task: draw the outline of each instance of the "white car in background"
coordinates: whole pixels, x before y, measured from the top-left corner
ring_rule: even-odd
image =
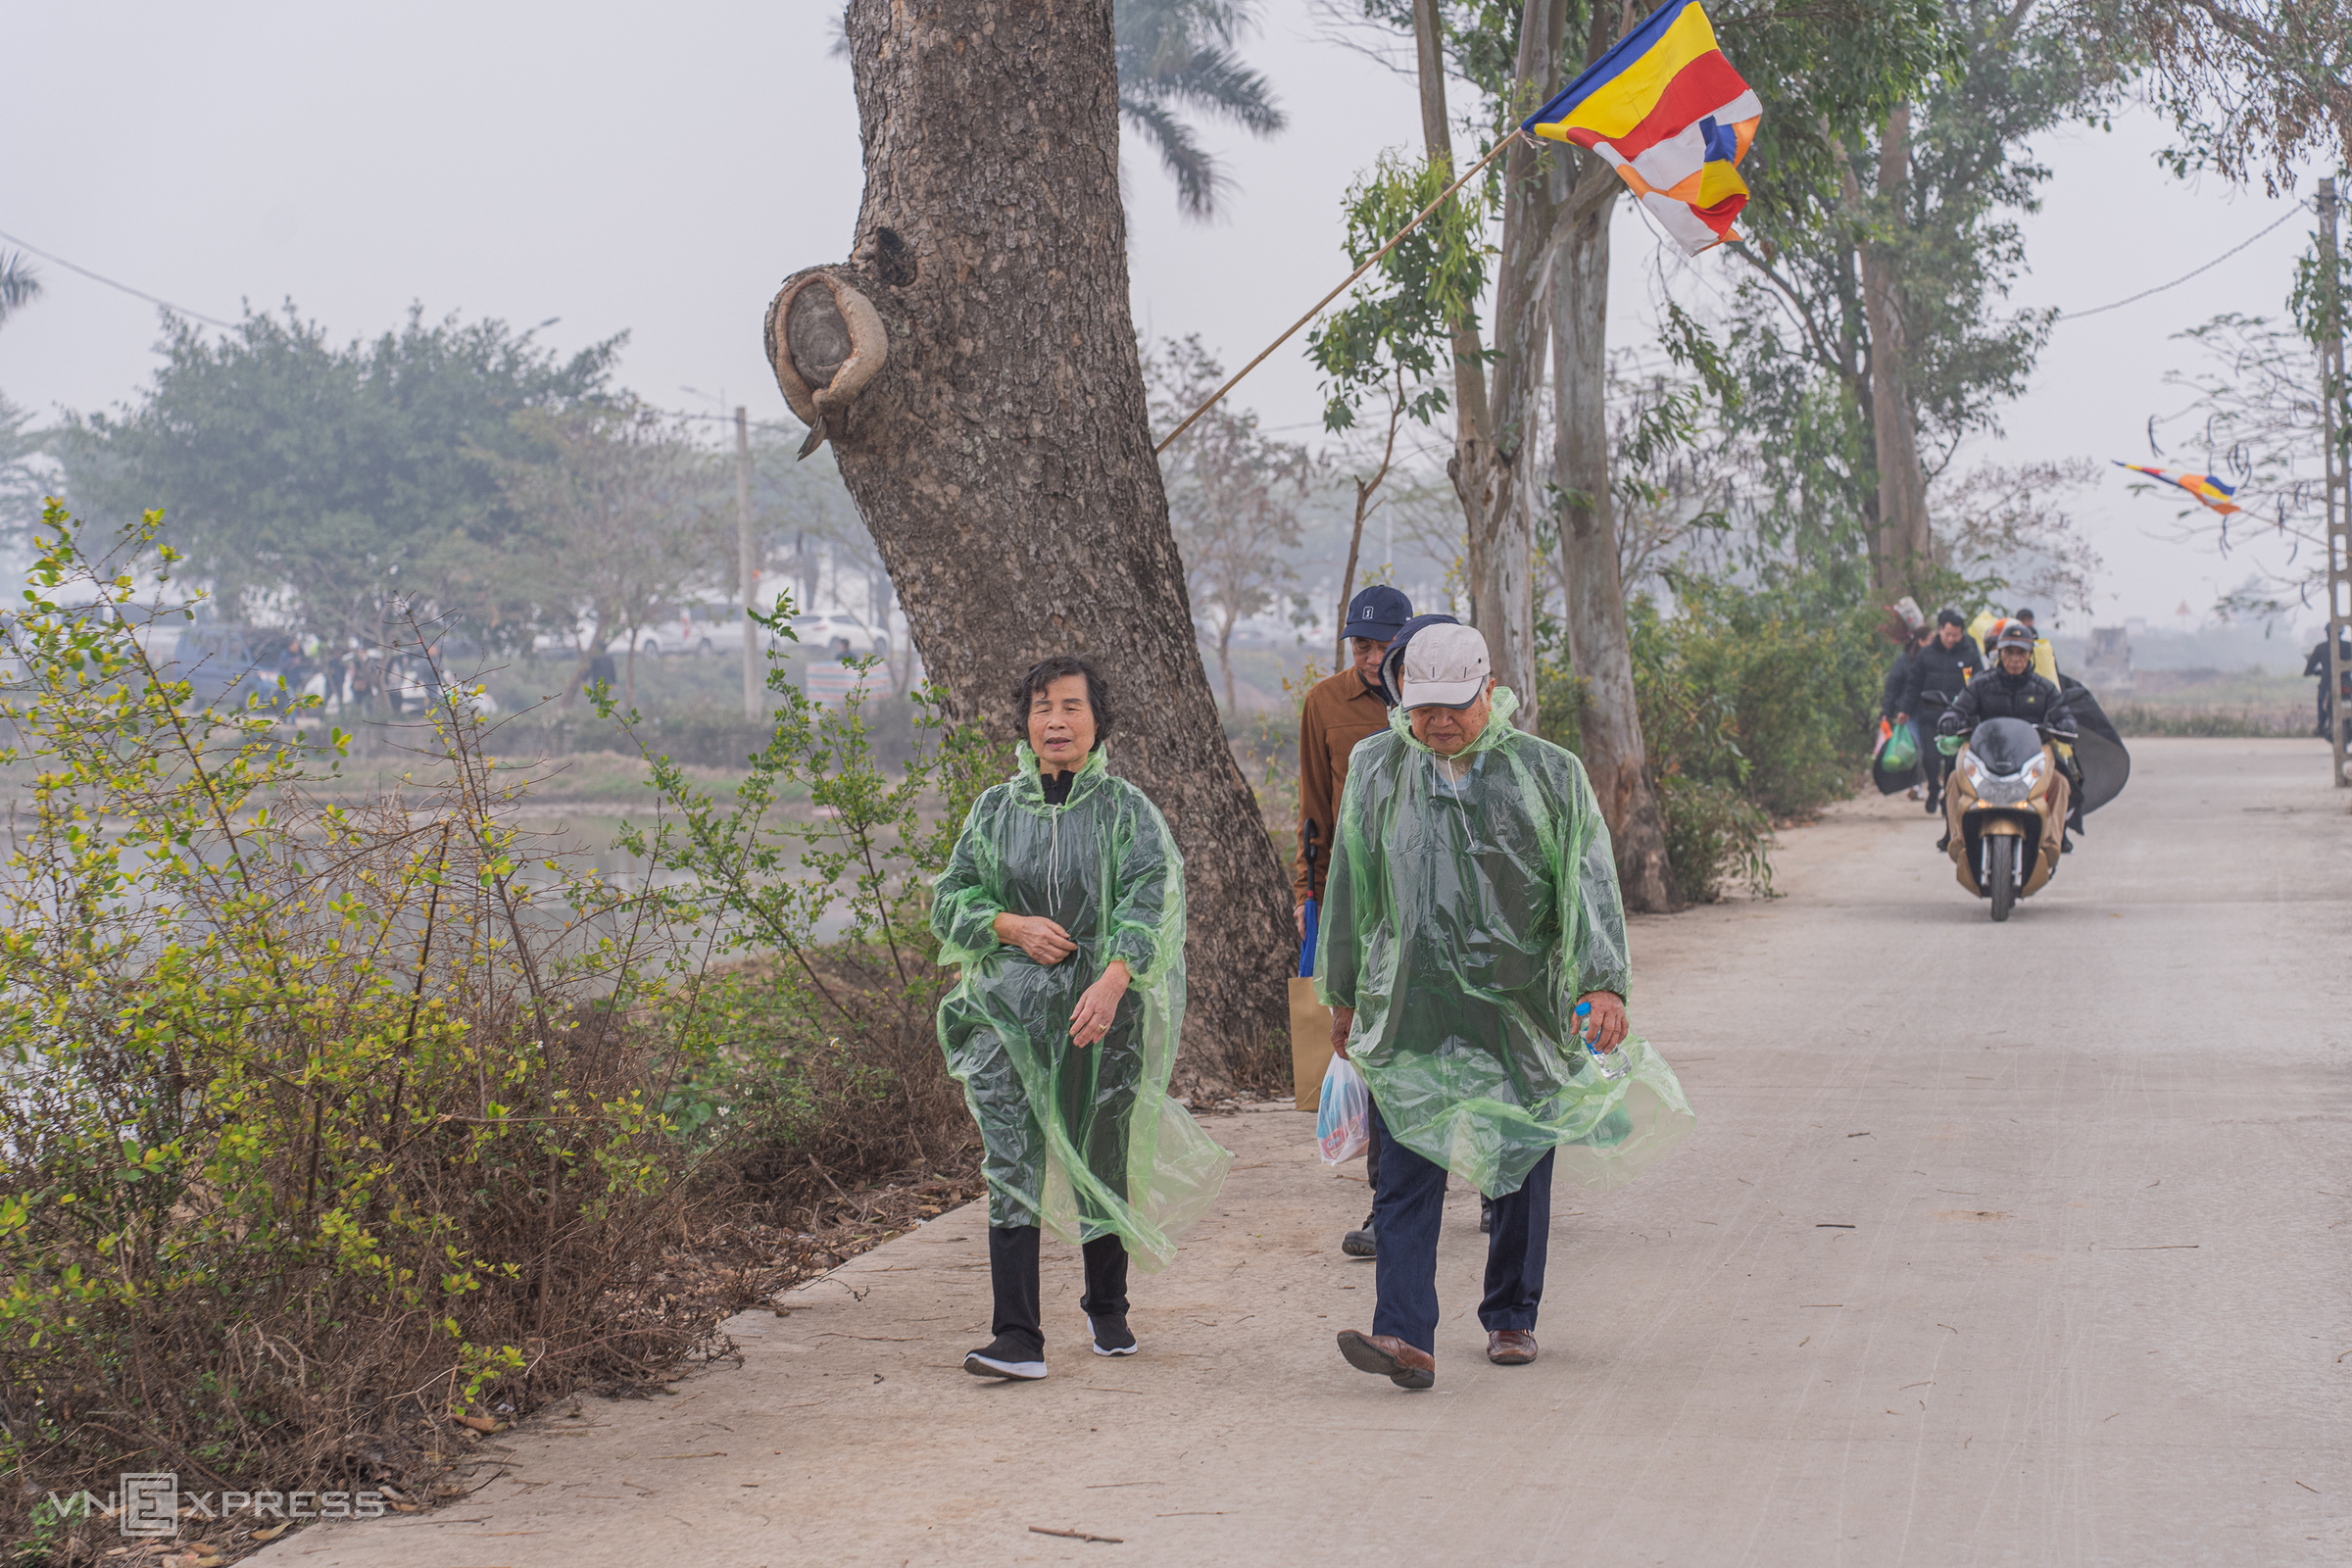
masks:
[[[789,622],[802,650],[813,658],[845,652],[856,657],[889,657],[890,643],[887,632],[867,627],[857,615],[849,613],[813,613],[795,614]]]

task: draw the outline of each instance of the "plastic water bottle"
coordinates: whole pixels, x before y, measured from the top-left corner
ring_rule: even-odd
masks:
[[[1614,1081],[1627,1075],[1629,1068],[1622,1050],[1603,1053],[1589,1038],[1585,1038],[1586,1047],[1596,1068],[1605,1080]],[[1591,1011],[1591,1003],[1580,1002],[1574,1011],[1580,1025],[1588,1018]],[[1580,1038],[1584,1038],[1581,1026]]]

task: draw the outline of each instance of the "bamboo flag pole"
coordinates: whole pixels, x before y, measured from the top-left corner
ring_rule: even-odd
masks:
[[[1286,341],[1317,316],[1467,183],[1489,166],[1526,132],[1515,128],[1511,135],[1504,137],[1480,162],[1452,182],[1397,233],[1201,404],[1155,447],[1155,457],[1165,452],[1179,436]]]

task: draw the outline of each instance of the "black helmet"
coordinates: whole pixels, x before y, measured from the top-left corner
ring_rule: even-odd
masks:
[[[1994,645],[1996,651],[2012,648],[2019,648],[2031,653],[2038,641],[2036,633],[2033,627],[2013,618],[2005,624],[1996,637]]]

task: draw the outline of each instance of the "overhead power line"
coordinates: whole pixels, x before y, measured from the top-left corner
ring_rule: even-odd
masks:
[[[0,238],[56,265],[102,284],[206,324],[234,331],[235,324],[183,307],[104,275],[5,231],[0,231]]]
[[[2298,201],[2289,211],[2265,228],[2219,257],[2172,281],[2116,302],[2087,310],[2068,313],[2054,318],[2053,324],[2109,312],[2167,291],[2190,280],[2241,252],[2296,217],[2298,213],[2307,209],[2310,204]]]

